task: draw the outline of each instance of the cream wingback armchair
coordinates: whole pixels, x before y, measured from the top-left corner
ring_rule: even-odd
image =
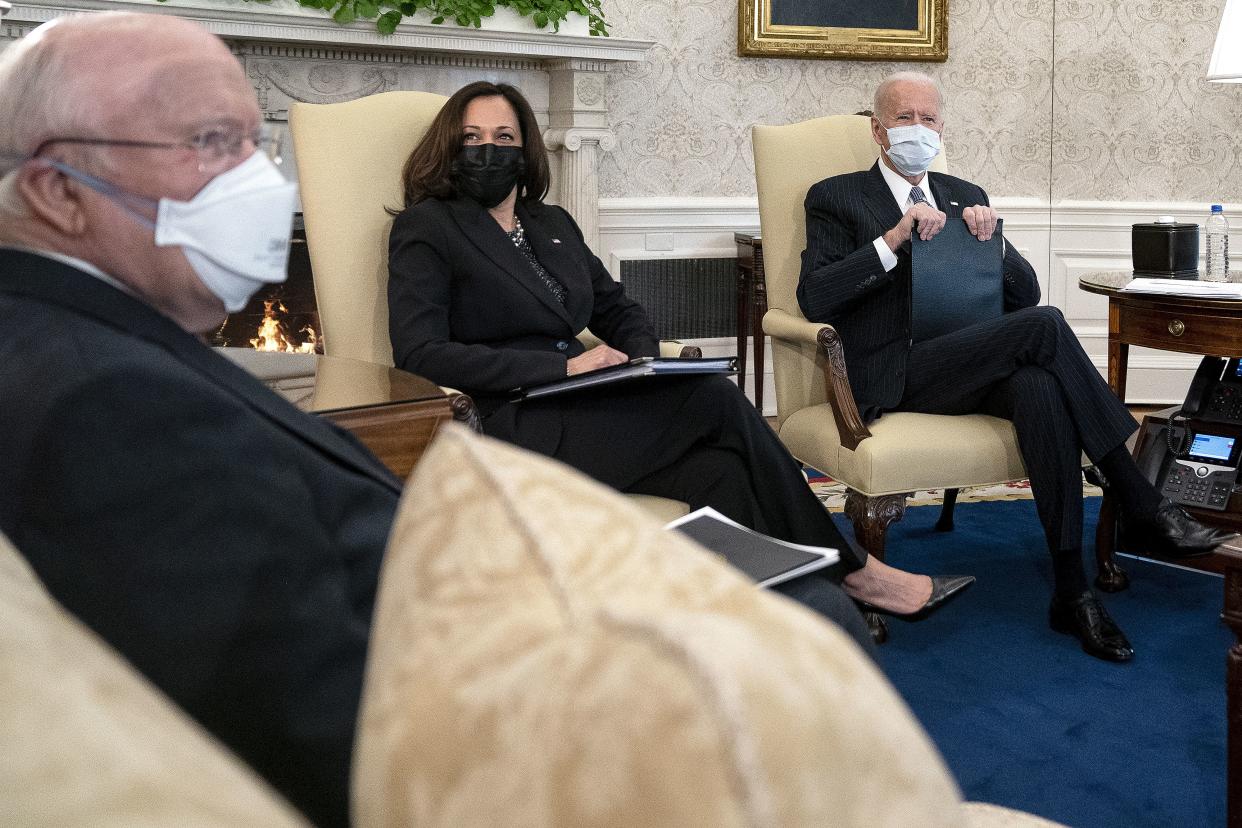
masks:
[[[326,354],[392,366],[387,307],[388,239],[392,218],[385,208],[399,208],[404,201],[400,179],[405,160],[448,98],[440,95],[414,91],[392,91],[337,104],[316,105],[297,102],[290,107],[290,125],[298,171],[306,235]],[[631,496],[649,510],[668,520],[687,513],[686,503],[644,495]],[[458,394],[453,401],[461,419],[474,409],[468,398]],[[679,355],[684,350],[680,343],[665,343],[661,346],[666,355]],[[579,336],[591,342],[589,330]]]
[[[413,91],[395,91],[330,105],[295,103],[290,107],[290,125],[297,164],[306,233],[326,354],[392,366],[392,353],[387,326],[388,238],[392,220],[385,208],[399,208],[403,201],[401,173],[405,159],[423,135],[446,100],[445,96]]]
[[[917,490],[987,485],[1026,477],[1010,422],[985,415],[949,416],[898,412],[886,414],[868,426],[862,422],[849,385],[841,340],[832,326],[805,320],[796,300],[801,254],[806,245],[804,201],[808,188],[825,177],[870,168],[879,154],[866,116],[840,114],[783,126],[755,126],[752,131],[769,310],[763,320],[764,331],[771,336],[780,437],[795,456],[843,483],[848,487],[846,509],[861,544],[871,553],[883,558],[886,528],[904,515],[908,494]],[[947,499],[939,528],[951,528],[953,492]],[[944,172],[943,153],[931,169]]]

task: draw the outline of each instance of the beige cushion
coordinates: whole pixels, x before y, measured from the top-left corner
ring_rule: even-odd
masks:
[[[355,759],[356,819],[365,826],[608,825],[938,826],[960,823],[958,792],[935,749],[890,685],[844,633],[801,607],[756,587],[710,554],[662,526],[623,497],[554,462],[454,427],[441,431],[405,489],[384,565]]]
[[[954,416],[888,412],[868,426],[872,434],[852,451],[841,446],[832,412],[826,403],[802,409],[788,418],[780,427],[780,437],[794,456],[864,494],[877,495],[927,489],[987,485],[1022,478],[1026,475],[1011,422],[986,415]]]
[[[0,807],[0,826],[292,826],[306,824],[251,772],[182,713],[103,642],[51,600],[17,552],[0,535]]]
[[[636,494],[626,494],[628,499],[663,524],[690,513],[689,505],[685,502],[652,495]]]

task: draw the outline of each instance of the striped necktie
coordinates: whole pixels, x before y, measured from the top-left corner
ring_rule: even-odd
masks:
[[[919,186],[913,186],[910,191],[909,198],[912,206],[921,203],[925,203],[927,200],[925,195]]]

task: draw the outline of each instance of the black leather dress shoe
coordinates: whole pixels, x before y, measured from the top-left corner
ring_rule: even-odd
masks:
[[[1209,527],[1193,518],[1182,508],[1168,499],[1162,499],[1155,513],[1149,518],[1141,520],[1123,520],[1123,547],[1128,551],[1152,554],[1163,557],[1182,558],[1208,554],[1219,544],[1237,537],[1238,533]]]
[[[859,599],[854,600],[862,611],[890,616],[908,621],[917,621],[926,618],[971,586],[976,580],[974,576],[947,576],[941,577],[931,576],[932,588],[930,597],[922,607],[910,613],[902,613],[876,606]]]
[[[1107,661],[1124,662],[1132,659],[1134,651],[1126,637],[1094,594],[1087,590],[1075,599],[1064,600],[1054,597],[1050,607],[1050,626],[1054,631],[1072,635],[1078,638],[1084,651],[1093,656]]]

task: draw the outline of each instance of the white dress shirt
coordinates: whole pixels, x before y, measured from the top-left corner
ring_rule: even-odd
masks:
[[[913,206],[910,195],[913,185],[888,167],[881,160],[878,165],[881,173],[892,194],[897,205],[903,214]],[[891,271],[897,264],[897,257],[881,236],[875,239],[873,243],[885,272]],[[927,180],[927,173],[924,173],[918,184],[922,190],[926,201],[933,209],[938,209]]]

